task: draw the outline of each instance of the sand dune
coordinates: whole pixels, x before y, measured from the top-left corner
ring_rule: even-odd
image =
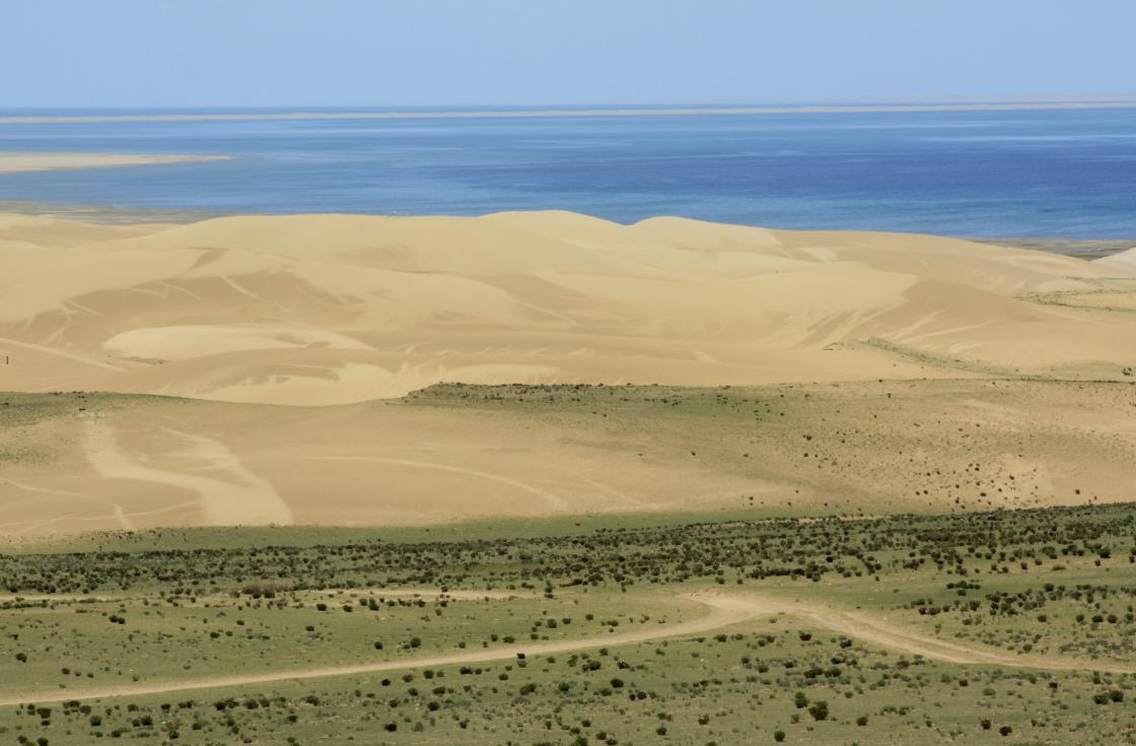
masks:
[[[89,389],[172,394],[231,401],[331,405],[394,396],[440,381],[731,384],[957,375],[984,372],[1113,378],[1132,362],[1136,331],[1130,317],[1037,302],[1052,293],[1133,291],[1136,268],[1123,255],[1097,262],[928,236],[774,231],[664,217],[626,226],[568,213],[529,213],[466,218],[396,218],[336,215],[224,218],[177,226],[92,226],[52,218],[0,217],[0,352],[9,356],[0,387],[11,390]]]
[[[223,218],[184,225],[93,225],[46,217],[0,215],[0,375],[0,392],[110,391],[132,396],[0,396],[0,535],[173,525],[282,524],[380,525],[435,523],[488,517],[729,508],[824,511],[963,510],[1127,499],[1136,480],[1136,430],[1131,426],[1136,362],[1136,267],[1129,253],[1098,262],[928,236],[775,231],[663,217],[625,226],[570,213],[512,213],[473,218],[395,218],[337,215]],[[445,389],[389,401],[442,381],[488,384],[603,383],[602,389]],[[712,386],[695,392],[610,387],[622,383]]]
[[[1095,263],[1101,266],[1107,267],[1123,274],[1131,274],[1136,275],[1136,246],[1126,251],[1115,254],[1096,260]]]

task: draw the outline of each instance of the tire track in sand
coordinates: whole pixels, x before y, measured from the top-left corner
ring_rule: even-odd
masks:
[[[291,525],[294,521],[291,509],[268,482],[247,469],[235,454],[219,441],[202,436],[167,430],[171,434],[185,442],[186,446],[170,454],[194,464],[194,470],[212,474],[188,473],[157,468],[140,462],[122,448],[113,428],[109,425],[88,420],[83,441],[86,456],[98,475],[106,478],[145,481],[179,488],[197,494],[202,511],[211,525]]]
[[[343,461],[358,461],[399,466],[418,469],[442,471],[497,482],[536,496],[548,503],[549,507],[563,511],[569,510],[568,502],[558,495],[522,481],[491,472],[437,462],[397,458],[364,456],[316,456],[311,458],[320,460]]]

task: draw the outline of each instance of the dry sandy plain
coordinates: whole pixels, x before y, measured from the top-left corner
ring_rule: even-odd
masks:
[[[625,226],[575,214],[550,212],[469,218],[318,215],[219,218],[190,224],[104,225],[40,216],[0,215],[0,392],[0,436],[0,532],[9,535],[164,525],[304,523],[375,525],[610,511],[823,506],[844,512],[1050,504],[1129,499],[1136,473],[1136,249],[1095,261],[944,238],[897,234],[775,231],[663,217]],[[479,384],[605,384],[605,389],[437,389],[421,396],[410,393],[440,382]],[[155,396],[76,395],[76,391]]]

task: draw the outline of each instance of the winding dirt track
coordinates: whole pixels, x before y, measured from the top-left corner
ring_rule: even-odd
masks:
[[[1028,656],[1008,654],[993,649],[956,643],[893,625],[864,612],[843,610],[836,608],[763,596],[746,596],[742,600],[753,608],[762,607],[765,614],[783,613],[802,618],[809,625],[830,630],[881,647],[947,663],[967,665],[985,665],[1058,671],[1085,670],[1125,674],[1136,673],[1136,666],[1059,656]]]
[[[707,606],[710,612],[696,620],[598,637],[529,644],[518,644],[465,653],[346,665],[287,670],[274,672],[193,678],[184,680],[87,688],[73,691],[54,689],[31,690],[0,696],[0,707],[32,702],[38,703],[160,694],[227,687],[247,686],[420,668],[472,664],[515,659],[519,653],[536,656],[571,652],[645,642],[658,639],[703,634],[756,618],[784,614],[802,618],[807,623],[886,648],[953,664],[985,665],[1052,670],[1092,670],[1114,673],[1136,673],[1136,667],[1066,658],[1013,656],[989,650],[948,642],[890,625],[863,613],[847,611],[798,601],[751,593],[725,593],[718,591],[704,591],[683,596]]]

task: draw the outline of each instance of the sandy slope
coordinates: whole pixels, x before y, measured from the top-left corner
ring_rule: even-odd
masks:
[[[0,534],[19,536],[101,529],[133,529],[165,525],[302,524],[345,525],[394,525],[440,523],[495,516],[531,517],[613,511],[674,510],[712,505],[771,487],[759,475],[722,472],[712,464],[644,458],[625,447],[611,447],[602,433],[517,417],[373,403],[315,409],[170,400],[126,401],[107,406],[78,402],[86,409],[34,425],[0,430]]]
[[[1034,302],[1041,293],[1134,289],[1136,270],[1119,260],[1101,263],[940,238],[907,235],[781,232],[660,217],[628,227],[569,213],[533,213],[464,218],[395,218],[331,215],[220,218],[182,226],[91,226],[46,218],[0,216],[0,352],[12,360],[0,373],[0,390],[93,389],[174,394],[230,401],[311,404],[345,403],[399,395],[443,379],[474,382],[561,381],[708,384],[871,379],[982,372],[1019,372],[1112,378],[1133,361],[1136,337],[1133,319]]]
[[[719,509],[857,513],[965,510],[1131,500],[1136,483],[1136,386],[1124,382],[929,380],[696,389],[618,387],[542,389],[443,387],[402,400],[319,407],[283,406],[130,396],[0,394],[0,536],[21,537],[99,529],[140,529],[166,525],[296,524],[345,525],[422,525],[504,516],[523,517]]]
[[[519,654],[541,656],[640,643],[660,639],[704,634],[755,619],[783,614],[803,618],[811,626],[828,629],[877,646],[948,663],[1048,670],[1090,670],[1125,674],[1136,673],[1136,667],[1051,656],[1011,656],[995,650],[954,643],[885,623],[868,614],[758,594],[713,591],[693,593],[686,597],[705,606],[709,612],[698,619],[598,637],[502,646],[489,650],[397,660],[247,674],[220,675],[146,684],[130,684],[67,690],[64,696],[59,689],[21,692],[0,699],[0,706],[68,700],[84,700],[180,692],[236,686],[248,686],[421,668],[515,660]]]
[[[0,215],[0,363],[0,391],[109,391],[193,396],[199,401],[67,401],[52,418],[0,428],[0,533],[23,534],[165,525],[305,523],[357,525],[447,522],[478,517],[753,507],[853,510],[959,509],[1130,499],[1136,476],[1131,387],[1086,383],[1091,380],[1131,383],[1136,360],[1136,270],[1132,252],[1095,261],[916,235],[787,232],[658,217],[629,227],[570,213],[522,213],[471,218],[322,215],[223,218],[182,225],[98,225],[42,216]],[[448,379],[473,383],[582,382],[706,385],[816,382],[809,389],[763,390],[699,419],[661,415],[686,411],[640,401],[634,412],[607,398],[577,412],[568,396],[535,410],[463,409],[460,398],[431,408],[375,402]],[[1086,384],[1008,389],[983,380],[1054,376]],[[819,438],[810,448],[798,447],[803,432]],[[757,405],[760,419],[737,419]]]
[[[1099,259],[1094,262],[1099,266],[1106,267],[1122,275],[1126,274],[1131,275],[1136,274],[1136,246],[1128,250]]]

